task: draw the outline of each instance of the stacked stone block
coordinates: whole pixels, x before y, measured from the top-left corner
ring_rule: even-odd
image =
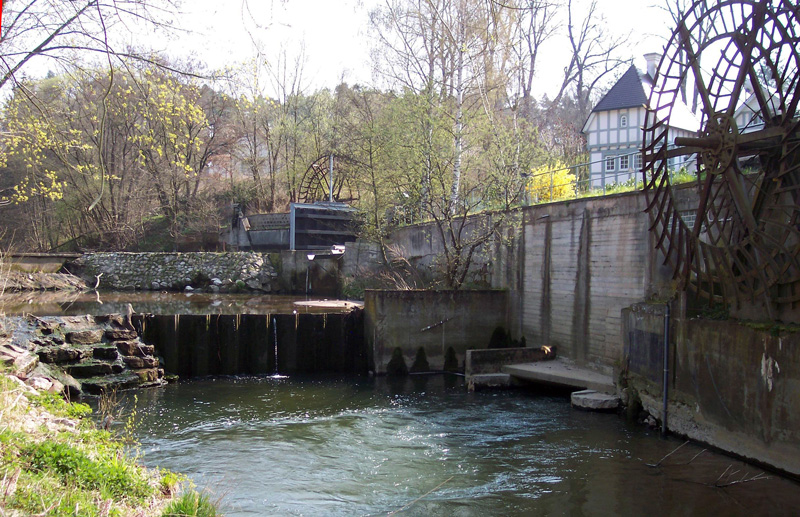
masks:
[[[19,345],[27,344],[28,349],[37,355],[40,362],[58,371],[60,380],[72,395],[83,393],[98,395],[105,391],[162,385],[164,373],[160,368],[152,346],[144,344],[125,317],[118,315],[107,316],[62,318],[43,318],[29,317],[23,320],[17,330]]]

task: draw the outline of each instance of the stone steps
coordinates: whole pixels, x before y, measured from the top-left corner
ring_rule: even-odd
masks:
[[[614,411],[620,407],[620,398],[615,395],[605,393],[601,393],[594,390],[584,390],[571,393],[571,406],[577,408],[592,411]]]

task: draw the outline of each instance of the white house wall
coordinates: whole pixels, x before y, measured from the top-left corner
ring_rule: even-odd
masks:
[[[590,160],[591,186],[597,188],[626,182],[634,178],[639,179],[641,168],[636,166],[643,139],[642,128],[645,121],[645,107],[593,112],[587,121],[585,129]],[[677,169],[684,167],[691,172],[696,171],[696,155],[687,157],[671,159],[670,168]],[[694,132],[672,127],[670,131],[670,144],[673,144],[676,137],[687,136],[695,136]],[[606,170],[606,160],[613,156],[615,166],[613,171]],[[620,160],[621,156],[628,156],[628,166],[622,170]],[[627,128],[620,127],[620,120],[623,115],[628,117]]]
[[[639,152],[642,141],[642,135],[641,128],[644,123],[645,109],[642,107],[611,110],[592,113],[586,125],[587,143],[591,163],[590,167],[592,187],[598,188],[615,183],[623,183],[638,176],[639,172],[635,167],[635,159],[634,154]],[[620,170],[619,159],[620,155],[630,155],[628,167],[624,170]],[[605,172],[606,158],[615,157],[615,170],[611,172]],[[627,116],[627,127],[620,127],[621,116]]]

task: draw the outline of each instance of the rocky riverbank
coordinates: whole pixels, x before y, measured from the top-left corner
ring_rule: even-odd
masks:
[[[86,283],[80,278],[71,274],[61,273],[28,272],[16,271],[6,271],[0,279],[0,286],[2,290],[8,292],[31,291],[57,290],[66,291],[80,291],[88,289]]]
[[[53,392],[62,392],[73,400],[85,394],[97,395],[114,390],[163,385],[164,371],[160,368],[152,346],[143,343],[132,326],[127,316],[117,315],[102,316],[56,317],[5,317],[0,326],[0,365],[16,372],[17,377],[30,386]]]

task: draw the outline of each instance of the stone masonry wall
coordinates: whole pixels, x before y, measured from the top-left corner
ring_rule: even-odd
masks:
[[[208,252],[186,253],[119,253],[88,253],[68,265],[69,269],[83,277],[89,286],[94,286],[98,275],[100,275],[100,289],[129,290],[167,290],[202,289],[214,292],[228,292],[240,290],[255,290],[269,292],[277,289],[276,273],[267,256],[254,252],[234,252],[220,253]]]
[[[5,318],[0,326],[0,366],[9,370],[26,383],[37,388],[65,394],[73,398],[86,394],[96,395],[113,390],[164,385],[164,372],[154,354],[154,347],[142,342],[127,316],[114,314],[102,316],[42,317],[29,316]]]

